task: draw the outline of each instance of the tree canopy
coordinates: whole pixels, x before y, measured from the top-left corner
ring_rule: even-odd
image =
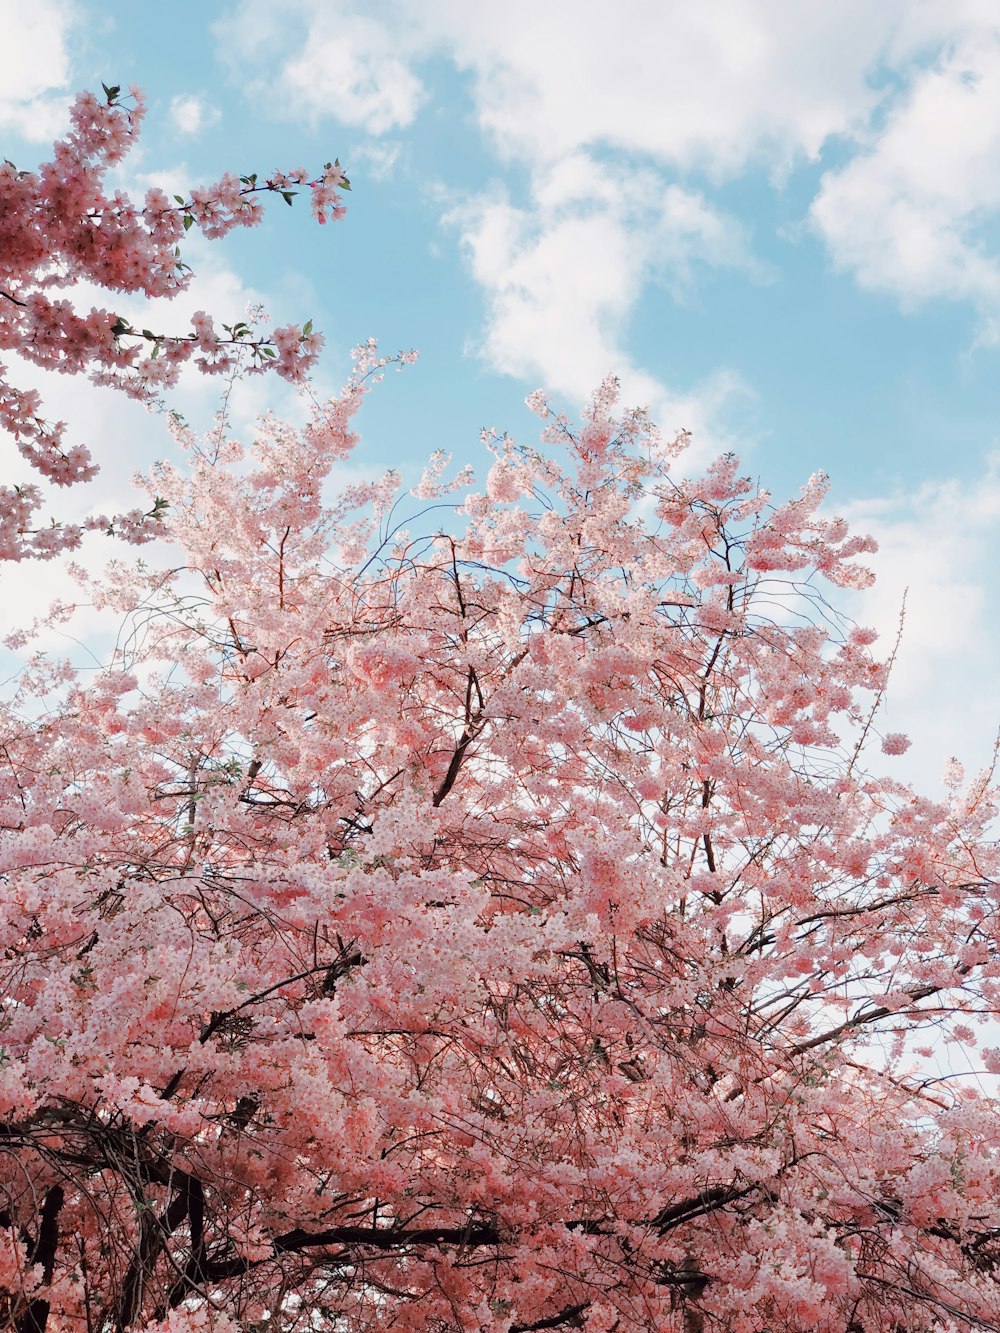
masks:
[[[203,439],[174,422],[186,464],[157,466],[147,481],[177,558],[151,565],[116,562],[87,591],[127,626],[112,662],[91,678],[37,657],[0,713],[0,1309],[15,1333],[348,1330],[909,1333],[1000,1328],[998,1106],[990,1090],[926,1074],[927,1047],[975,1043],[974,1024],[998,1010],[996,794],[989,773],[967,783],[957,770],[940,802],[872,772],[907,743],[877,730],[887,667],[872,655],[873,634],[836,615],[820,589],[864,586],[870,543],[824,512],[825,478],[778,504],[725,455],[700,475],[684,475],[686,436],[663,440],[642,411],[623,411],[609,379],[577,426],[533,394],[544,428],[537,449],[494,435],[484,486],[437,454],[409,493],[396,473],[337,491],[329,474],[357,445],[350,418],[389,362],[366,344],[347,388],[298,428],[268,417],[244,446],[221,425]]]

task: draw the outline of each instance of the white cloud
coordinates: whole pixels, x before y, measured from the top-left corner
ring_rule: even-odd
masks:
[[[692,300],[699,266],[724,267],[757,281],[768,277],[738,222],[706,198],[702,178],[732,177],[760,165],[777,178],[801,160],[815,159],[830,136],[861,131],[881,97],[867,80],[907,4],[898,0],[874,7],[862,0],[790,8],[783,0],[722,0],[714,6],[653,6],[641,0],[623,0],[612,15],[598,0],[510,1],[502,7],[429,0],[419,7],[391,3],[378,8],[378,22],[357,4],[296,0],[278,16],[261,0],[243,0],[217,28],[223,49],[241,78],[249,68],[279,69],[271,84],[284,114],[330,115],[381,133],[410,125],[428,94],[420,79],[424,60],[441,55],[468,76],[473,116],[500,162],[518,161],[529,169],[530,197],[526,207],[514,207],[503,192],[477,193],[449,214],[485,299],[487,323],[475,347],[494,368],[580,399],[612,369],[620,374],[627,396],[644,398],[669,430],[676,423],[703,429],[714,444],[724,442],[718,412],[740,387],[739,377],[722,368],[700,392],[708,397],[700,408],[690,392],[679,405],[676,394],[632,362],[626,350],[629,317],[648,283],[659,282],[676,301]],[[702,184],[684,179],[688,171],[698,171]]]
[[[294,0],[278,16],[261,0],[244,0],[219,29],[241,70],[257,61],[274,68],[275,50],[283,52],[274,85],[285,112],[333,115],[378,134],[411,123],[427,96],[417,71],[430,55],[440,54],[469,76],[473,115],[500,159],[557,175],[560,165],[600,148],[664,169],[723,181],[763,167],[777,183],[803,162],[816,161],[834,138],[849,152],[845,165],[826,174],[811,214],[836,263],[854,273],[862,284],[892,293],[911,305],[934,295],[970,300],[1000,322],[1000,269],[980,230],[1000,211],[1000,19],[994,0],[824,0],[798,7],[781,0],[721,0],[710,6],[650,5],[647,0],[621,0],[612,16],[601,0],[510,0],[501,7],[444,0],[382,5],[378,22],[356,3]]]
[[[263,62],[268,69],[265,78],[251,79],[250,85],[256,96],[266,96],[267,105],[286,117],[330,117],[377,135],[411,124],[426,96],[421,81],[408,64],[408,46],[397,30],[372,19],[363,12],[351,12],[345,7],[290,3],[278,11],[255,0],[249,0],[230,16],[215,24],[221,54],[245,83],[248,62]],[[290,38],[296,34],[296,18],[307,18],[307,27],[296,49],[289,50]]]
[[[3,52],[3,79],[0,88],[0,128],[13,130],[34,142],[50,141],[67,126],[67,91],[71,69],[67,38],[77,18],[75,5],[68,0],[35,0],[28,6],[21,0],[0,0],[0,48]]]
[[[220,114],[218,108],[211,105],[198,95],[176,95],[170,102],[170,116],[176,129],[181,133],[187,135],[195,135],[208,126],[217,122]]]
[[[463,208],[448,205],[487,311],[476,349],[497,369],[575,395],[616,367],[669,409],[668,390],[632,364],[626,352],[629,319],[650,283],[660,283],[675,301],[695,300],[699,266],[725,267],[756,281],[767,277],[736,220],[713,201],[712,190],[727,181],[763,172],[778,190],[794,171],[835,151],[841,164],[826,171],[809,215],[836,265],[910,309],[930,298],[962,299],[978,308],[983,340],[1000,341],[1000,250],[989,235],[1000,213],[1000,14],[994,0],[836,0],[791,6],[786,0],[723,0],[700,6],[622,0],[612,11],[600,0],[509,0],[502,6],[470,5],[461,0],[388,1],[372,10],[355,0],[292,0],[278,13],[264,0],[242,0],[216,28],[236,72],[267,70],[273,103],[285,115],[333,116],[377,135],[409,127],[432,97],[429,61],[445,60],[465,76],[472,117],[493,153],[492,171],[525,168],[529,184],[527,202],[473,181]]]
[[[369,141],[354,149],[351,154],[352,170],[356,163],[366,162],[369,164],[367,174],[372,180],[385,181],[393,177],[403,144],[397,141]]]
[[[801,158],[815,159],[829,136],[849,132],[862,124],[879,97],[865,79],[904,7],[901,0],[872,5],[863,0],[794,6],[783,0],[719,0],[711,5],[653,5],[644,0],[623,0],[611,10],[601,0],[509,1],[503,6],[467,5],[457,0],[431,0],[422,7],[426,23],[449,48],[455,61],[471,72],[477,117],[501,153],[543,162],[598,142],[651,157],[663,163],[720,176],[737,174],[753,161],[780,172]]]
[[[838,266],[853,272],[862,286],[894,294],[908,307],[930,298],[967,299],[978,307],[989,327],[1000,319],[1000,247],[988,243],[988,229],[1000,208],[1000,13],[993,34],[978,32],[952,45],[930,68],[920,69],[865,150],[841,168],[825,175],[810,214]]]
[[[998,452],[985,461],[983,475],[974,482],[938,481],[883,499],[854,502],[844,511],[855,531],[872,533],[879,542],[879,553],[868,559],[878,578],[874,587],[856,597],[855,618],[880,630],[882,656],[891,650],[905,593],[906,611],[902,639],[887,694],[887,707],[880,719],[881,729],[908,731],[914,743],[904,760],[893,761],[887,771],[929,791],[939,782],[945,761],[954,754],[973,771],[988,763],[1000,722],[1000,679],[995,666],[1000,657],[1000,631],[995,614],[994,572],[1000,559],[1000,456]]]
[[[382,25],[348,5],[321,5],[301,0],[277,16],[259,0],[247,0],[215,28],[227,57],[241,74],[266,58],[283,114],[320,114],[363,125],[372,135],[409,125],[427,95],[417,73],[421,59],[440,50],[471,73],[477,119],[505,157],[518,152],[532,169],[528,207],[514,207],[503,190],[474,194],[457,205],[449,195],[446,222],[456,231],[486,305],[485,327],[472,348],[493,368],[581,402],[610,370],[619,375],[628,400],[646,402],[667,431],[684,426],[696,431],[705,450],[729,443],[720,420],[747,388],[734,373],[721,368],[694,392],[677,393],[633,363],[625,347],[629,317],[647,282],[658,281],[679,301],[691,299],[699,266],[728,267],[758,282],[769,277],[738,220],[714,207],[700,190],[669,179],[658,161],[607,166],[587,146],[620,143],[666,161],[690,156],[709,138],[728,162],[731,126],[710,97],[700,126],[681,144],[690,118],[665,114],[677,85],[658,74],[667,28],[648,6],[642,17],[655,27],[648,42],[636,43],[628,12],[609,29],[599,5],[588,15],[577,6],[528,6],[518,0],[501,13],[486,6],[454,6],[434,0],[417,10],[403,5],[381,10]],[[741,61],[739,35],[723,24],[701,35],[709,61],[723,44],[730,64]],[[814,152],[826,130],[816,121],[801,140]],[[764,46],[770,43],[765,14],[757,25]],[[822,125],[844,123],[840,112],[830,111]],[[741,104],[734,114],[741,122],[749,110]]]
[[[378,7],[379,22],[360,3],[290,0],[278,14],[262,0],[243,0],[216,28],[223,54],[243,78],[248,61],[279,67],[269,86],[281,105],[367,124],[373,132],[410,123],[426,95],[415,68],[429,55],[440,53],[470,75],[474,114],[500,155],[540,163],[598,144],[640,153],[676,167],[732,176],[756,160],[779,172],[801,158],[816,159],[826,139],[862,127],[879,97],[866,78],[909,8],[906,0],[837,0],[800,7],[778,0],[721,0],[710,6],[652,5],[646,0],[621,0],[612,14],[602,0],[510,0],[502,6],[470,5],[461,0],[427,0],[419,7],[397,1]]]
[[[683,299],[698,262],[726,265],[763,279],[767,271],[754,257],[740,223],[712,208],[700,193],[665,184],[656,172],[613,170],[582,154],[573,154],[541,173],[535,182],[531,209],[514,208],[502,191],[476,198],[450,210],[445,221],[456,227],[473,276],[485,294],[487,310],[485,334],[474,349],[498,372],[510,374],[581,402],[608,372],[619,374],[627,399],[648,405],[668,432],[685,426],[708,438],[698,440],[707,449],[723,444],[718,423],[709,419],[745,388],[732,373],[719,372],[701,389],[708,399],[700,408],[694,396],[679,397],[634,364],[624,346],[629,314],[649,277],[658,277]]]
[[[286,109],[333,115],[377,133],[411,123],[426,96],[417,69],[430,54],[440,53],[469,75],[474,117],[502,159],[518,159],[537,169],[601,145],[679,170],[728,179],[760,165],[779,178],[802,161],[816,161],[833,137],[853,153],[844,167],[827,174],[812,214],[837,263],[855,272],[861,282],[914,302],[942,294],[992,306],[998,280],[993,256],[975,230],[1000,208],[1000,15],[991,0],[851,0],[790,7],[784,0],[722,0],[711,6],[650,5],[644,0],[621,0],[612,18],[599,0],[511,0],[502,7],[429,0],[419,8],[387,3],[378,23],[356,4],[298,0],[290,5],[298,23],[280,20],[259,0],[245,0],[221,29],[243,61],[273,57],[276,41],[286,51],[276,84]]]

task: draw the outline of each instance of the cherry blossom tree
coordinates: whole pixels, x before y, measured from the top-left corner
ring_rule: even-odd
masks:
[[[182,260],[179,242],[192,226],[210,240],[261,221],[265,192],[280,194],[289,205],[301,187],[309,188],[314,215],[321,223],[344,214],[340,191],[350,186],[337,161],[311,181],[303,168],[266,177],[225,175],[215,184],[170,199],[161,189],[148,190],[141,208],[120,190],[108,194],[104,178],[136,142],[146,106],[137,87],[126,100],[118,87],[104,87],[104,100],[83,92],[72,105],[70,134],[54,145],[53,157],[36,172],[18,170],[9,160],[0,165],[0,351],[14,351],[37,366],[70,374],[87,374],[95,383],[115,386],[139,401],[151,402],[163,388],[175,385],[180,367],[191,359],[205,373],[277,371],[285,380],[300,381],[314,363],[323,341],[310,325],[277,328],[269,339],[258,338],[245,321],[217,330],[209,314],[197,312],[190,334],[168,335],[133,325],[114,311],[94,308],[85,314],[75,309],[65,293],[81,280],[118,293],[173,297],[190,285],[191,270]],[[93,479],[98,469],[83,443],[66,444],[64,423],[44,420],[37,391],[16,388],[0,362],[0,426],[13,436],[21,453],[42,476],[59,487]],[[43,498],[37,485],[0,486],[0,559],[47,558],[80,545],[82,530],[78,524],[33,525]],[[135,542],[158,535],[161,509],[154,504],[148,513],[92,516],[82,528],[109,529]]]
[[[109,667],[90,679],[38,656],[1,716],[0,1282],[4,1325],[19,1333],[344,1330],[910,1333],[1000,1328],[998,1106],[987,1086],[928,1075],[929,1048],[974,1050],[979,1021],[998,1010],[996,794],[988,774],[967,783],[956,768],[939,802],[873,773],[886,668],[872,657],[873,634],[835,616],[818,589],[863,586],[868,542],[821,513],[824,478],[777,505],[724,456],[698,478],[682,473],[684,437],[663,442],[642,413],[620,413],[608,381],[577,428],[532,396],[545,425],[541,450],[488,435],[493,458],[483,491],[438,455],[409,496],[397,474],[332,495],[330,469],[354,448],[350,417],[385,363],[367,346],[348,389],[298,430],[268,418],[247,450],[220,432],[201,442],[177,426],[189,465],[157,467],[148,480],[180,556],[173,569],[116,563],[86,591],[127,626]],[[1000,1054],[972,1054],[985,1075],[1000,1070]]]

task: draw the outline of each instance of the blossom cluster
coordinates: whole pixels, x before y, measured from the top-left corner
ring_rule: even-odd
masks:
[[[0,354],[10,350],[43,369],[88,376],[94,383],[116,387],[137,400],[151,402],[176,382],[181,367],[193,359],[199,369],[213,373],[273,370],[284,379],[299,383],[315,364],[323,339],[310,327],[286,326],[261,339],[245,324],[219,333],[205,316],[196,316],[192,333],[167,334],[136,328],[109,309],[78,310],[66,293],[81,280],[118,293],[172,298],[189,285],[192,271],[182,261],[180,243],[191,226],[212,240],[261,221],[263,194],[277,193],[290,203],[300,187],[310,190],[314,214],[320,222],[343,216],[342,192],[350,185],[339,164],[329,164],[315,180],[302,169],[261,178],[226,173],[216,182],[171,199],[158,187],[148,190],[141,207],[121,191],[108,191],[105,176],[136,143],[145,112],[144,96],[134,87],[129,100],[114,86],[101,99],[89,92],[80,93],[71,110],[71,130],[37,171],[22,171],[8,161],[0,165]],[[61,487],[92,479],[98,469],[86,444],[66,442],[64,423],[45,420],[37,392],[17,388],[0,360],[0,426],[11,435],[24,458],[47,480]],[[0,554],[6,559],[49,556],[78,545],[82,529],[73,525],[33,526],[41,497],[27,487],[20,504],[0,503]],[[123,521],[115,528],[124,535],[140,530]]]
[[[621,412],[609,379],[578,426],[534,397],[559,454],[489,435],[492,467],[480,492],[436,454],[415,492],[433,506],[386,527],[403,485],[395,471],[332,494],[330,471],[356,448],[351,417],[391,359],[366,342],[348,386],[300,429],[268,416],[246,446],[217,430],[206,443],[177,423],[188,466],[159,465],[146,482],[182,555],[165,569],[119,562],[87,585],[88,598],[132,626],[108,667],[87,676],[37,658],[0,719],[0,1314],[13,1329],[123,1328],[148,1333],[281,1327],[505,1333],[533,1329],[972,1333],[1000,1326],[1000,1144],[996,1049],[974,1045],[1000,1004],[1000,849],[991,833],[1000,803],[993,777],[949,768],[945,800],[927,799],[876,770],[906,744],[894,731],[872,746],[887,670],[872,654],[874,635],[822,605],[813,622],[780,614],[782,597],[862,582],[864,541],[818,511],[821,480],[778,505],[727,456],[692,478],[674,468],[685,440],[662,441],[642,412]],[[943,1040],[961,1046],[976,1076],[939,1078],[926,1069]]]

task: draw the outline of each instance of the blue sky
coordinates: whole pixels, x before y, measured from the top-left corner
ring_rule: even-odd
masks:
[[[313,318],[328,338],[318,380],[331,390],[345,377],[351,345],[373,335],[386,350],[417,346],[421,362],[383,385],[364,408],[358,466],[414,468],[436,447],[478,464],[481,426],[534,435],[522,398],[539,385],[574,412],[605,373],[619,373],[628,400],[648,404],[665,431],[689,427],[696,438],[689,468],[727,448],[782,499],[820,468],[833,476],[832,506],[880,538],[879,587],[849,609],[891,633],[907,585],[909,618],[885,724],[914,737],[906,775],[932,783],[950,753],[975,766],[987,761],[1000,716],[993,578],[1000,546],[1000,13],[993,0],[811,0],[718,0],[704,7],[647,0],[355,3],[332,0],[112,6],[77,0],[0,0],[0,47],[8,52],[0,108],[4,155],[27,167],[43,159],[74,89],[138,82],[151,103],[140,149],[123,164],[122,184],[137,192],[153,181],[182,189],[220,174],[343,161],[354,184],[345,221],[319,229],[303,207],[271,206],[262,228],[189,250],[199,283],[159,324],[180,329],[199,305],[228,322],[258,296],[277,320]],[[159,420],[84,384],[39,381],[52,414],[65,417],[105,464],[101,479],[74,501],[84,510],[129,502],[128,475],[170,448]],[[6,618],[60,590],[60,569],[0,571]],[[217,385],[185,379],[176,402],[194,421],[209,424]],[[256,381],[239,406],[245,421],[264,406],[296,410],[282,385]]]

